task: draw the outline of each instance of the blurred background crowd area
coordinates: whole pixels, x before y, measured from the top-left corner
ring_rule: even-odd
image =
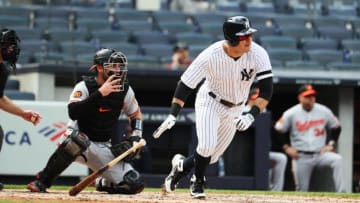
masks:
[[[251,20],[253,26],[259,30],[254,36],[254,40],[263,46],[268,51],[274,68],[304,68],[329,70],[333,69],[350,70],[360,70],[360,42],[359,38],[360,24],[360,12],[358,0],[222,0],[98,0],[0,0],[0,27],[15,29],[21,37],[21,46],[22,52],[18,64],[37,63],[91,65],[94,51],[102,47],[111,47],[125,52],[129,59],[129,66],[136,68],[163,69],[165,64],[171,61],[174,44],[180,42],[188,44],[191,59],[195,58],[202,50],[215,41],[223,39],[222,24],[227,17],[235,15],[245,15]]]

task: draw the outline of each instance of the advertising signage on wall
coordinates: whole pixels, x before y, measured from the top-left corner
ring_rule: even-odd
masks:
[[[1,165],[0,170],[0,174],[5,175],[34,175],[41,170],[45,166],[48,159],[62,140],[62,136],[66,129],[66,124],[68,120],[66,102],[51,102],[15,101],[15,103],[25,109],[31,109],[40,112],[43,118],[41,122],[36,126],[34,126],[30,123],[25,121],[19,117],[0,111],[0,124],[3,128],[4,134],[3,146],[0,155],[0,161]],[[62,175],[67,176],[83,176],[88,174],[88,168],[77,163],[73,163],[69,168],[64,171]]]

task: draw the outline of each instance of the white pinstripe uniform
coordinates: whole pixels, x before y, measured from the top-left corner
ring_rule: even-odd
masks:
[[[114,156],[110,150],[111,142],[97,142],[91,141],[91,144],[83,154],[83,156],[79,156],[75,161],[82,164],[86,165],[94,171],[99,169],[109,162],[114,159]],[[105,172],[102,176],[106,180],[103,183],[103,185],[111,186],[111,183],[117,184],[123,181],[123,176],[129,171],[134,169],[131,164],[121,161],[120,162]],[[132,88],[130,86],[124,99],[123,111],[126,115],[130,115],[138,110],[139,106],[135,98],[135,94]],[[84,81],[80,81],[74,88],[70,96],[69,102],[78,102],[83,100],[89,97],[89,93]],[[68,127],[78,129],[76,121],[69,120]],[[81,92],[81,97],[76,96],[77,92]]]
[[[290,138],[291,146],[295,148],[300,152],[298,160],[292,159],[294,177],[295,179],[296,189],[300,191],[308,191],[312,171],[316,167],[331,166],[333,169],[333,176],[336,189],[337,192],[344,192],[342,158],[339,154],[332,152],[328,152],[321,154],[319,153],[321,148],[325,146],[327,134],[326,129],[338,127],[340,124],[336,116],[332,113],[330,109],[323,105],[315,102],[313,108],[309,111],[304,110],[300,103],[285,111],[282,116],[275,125],[275,129],[281,132],[286,132],[290,130]],[[301,151],[306,152],[308,153],[302,153]]]
[[[244,104],[247,99],[251,85],[255,79],[260,80],[273,76],[269,57],[266,51],[260,46],[253,41],[249,52],[243,54],[239,59],[235,60],[227,55],[223,48],[224,40],[214,43],[202,52],[198,56],[187,69],[181,77],[181,81],[193,90],[205,77],[205,81],[198,91],[195,102],[196,122],[196,128],[198,140],[197,153],[205,158],[211,156],[211,163],[215,163],[229,145],[235,134],[236,130],[234,122],[235,117],[240,116],[244,108]],[[230,108],[220,103],[217,99],[222,99],[235,104],[243,103],[242,105]],[[217,98],[215,99],[208,94],[213,91]]]

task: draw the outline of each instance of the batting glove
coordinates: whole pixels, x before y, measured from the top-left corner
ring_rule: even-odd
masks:
[[[255,120],[253,115],[249,113],[241,115],[239,118],[238,118],[234,120],[236,127],[238,131],[244,131],[248,129],[254,121]]]
[[[174,115],[170,114],[157,129],[153,134],[153,137],[156,139],[160,137],[163,133],[166,130],[170,129],[174,126],[176,121],[176,117]]]

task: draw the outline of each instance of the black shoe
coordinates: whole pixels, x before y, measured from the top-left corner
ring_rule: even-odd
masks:
[[[166,178],[164,184],[164,188],[166,192],[173,192],[177,186],[177,185],[181,178],[185,175],[183,171],[183,162],[185,158],[184,156],[180,154],[177,154],[173,157],[172,162],[172,169],[170,173]]]
[[[32,192],[41,192],[45,193],[46,191],[46,187],[42,182],[38,180],[35,180],[33,181],[27,185],[27,189],[28,189]]]
[[[204,199],[206,197],[204,192],[205,184],[205,177],[203,180],[199,179],[196,178],[195,175],[193,175],[190,181],[190,192],[192,197],[198,199]]]
[[[0,191],[3,190],[4,186],[3,183],[0,183]]]

